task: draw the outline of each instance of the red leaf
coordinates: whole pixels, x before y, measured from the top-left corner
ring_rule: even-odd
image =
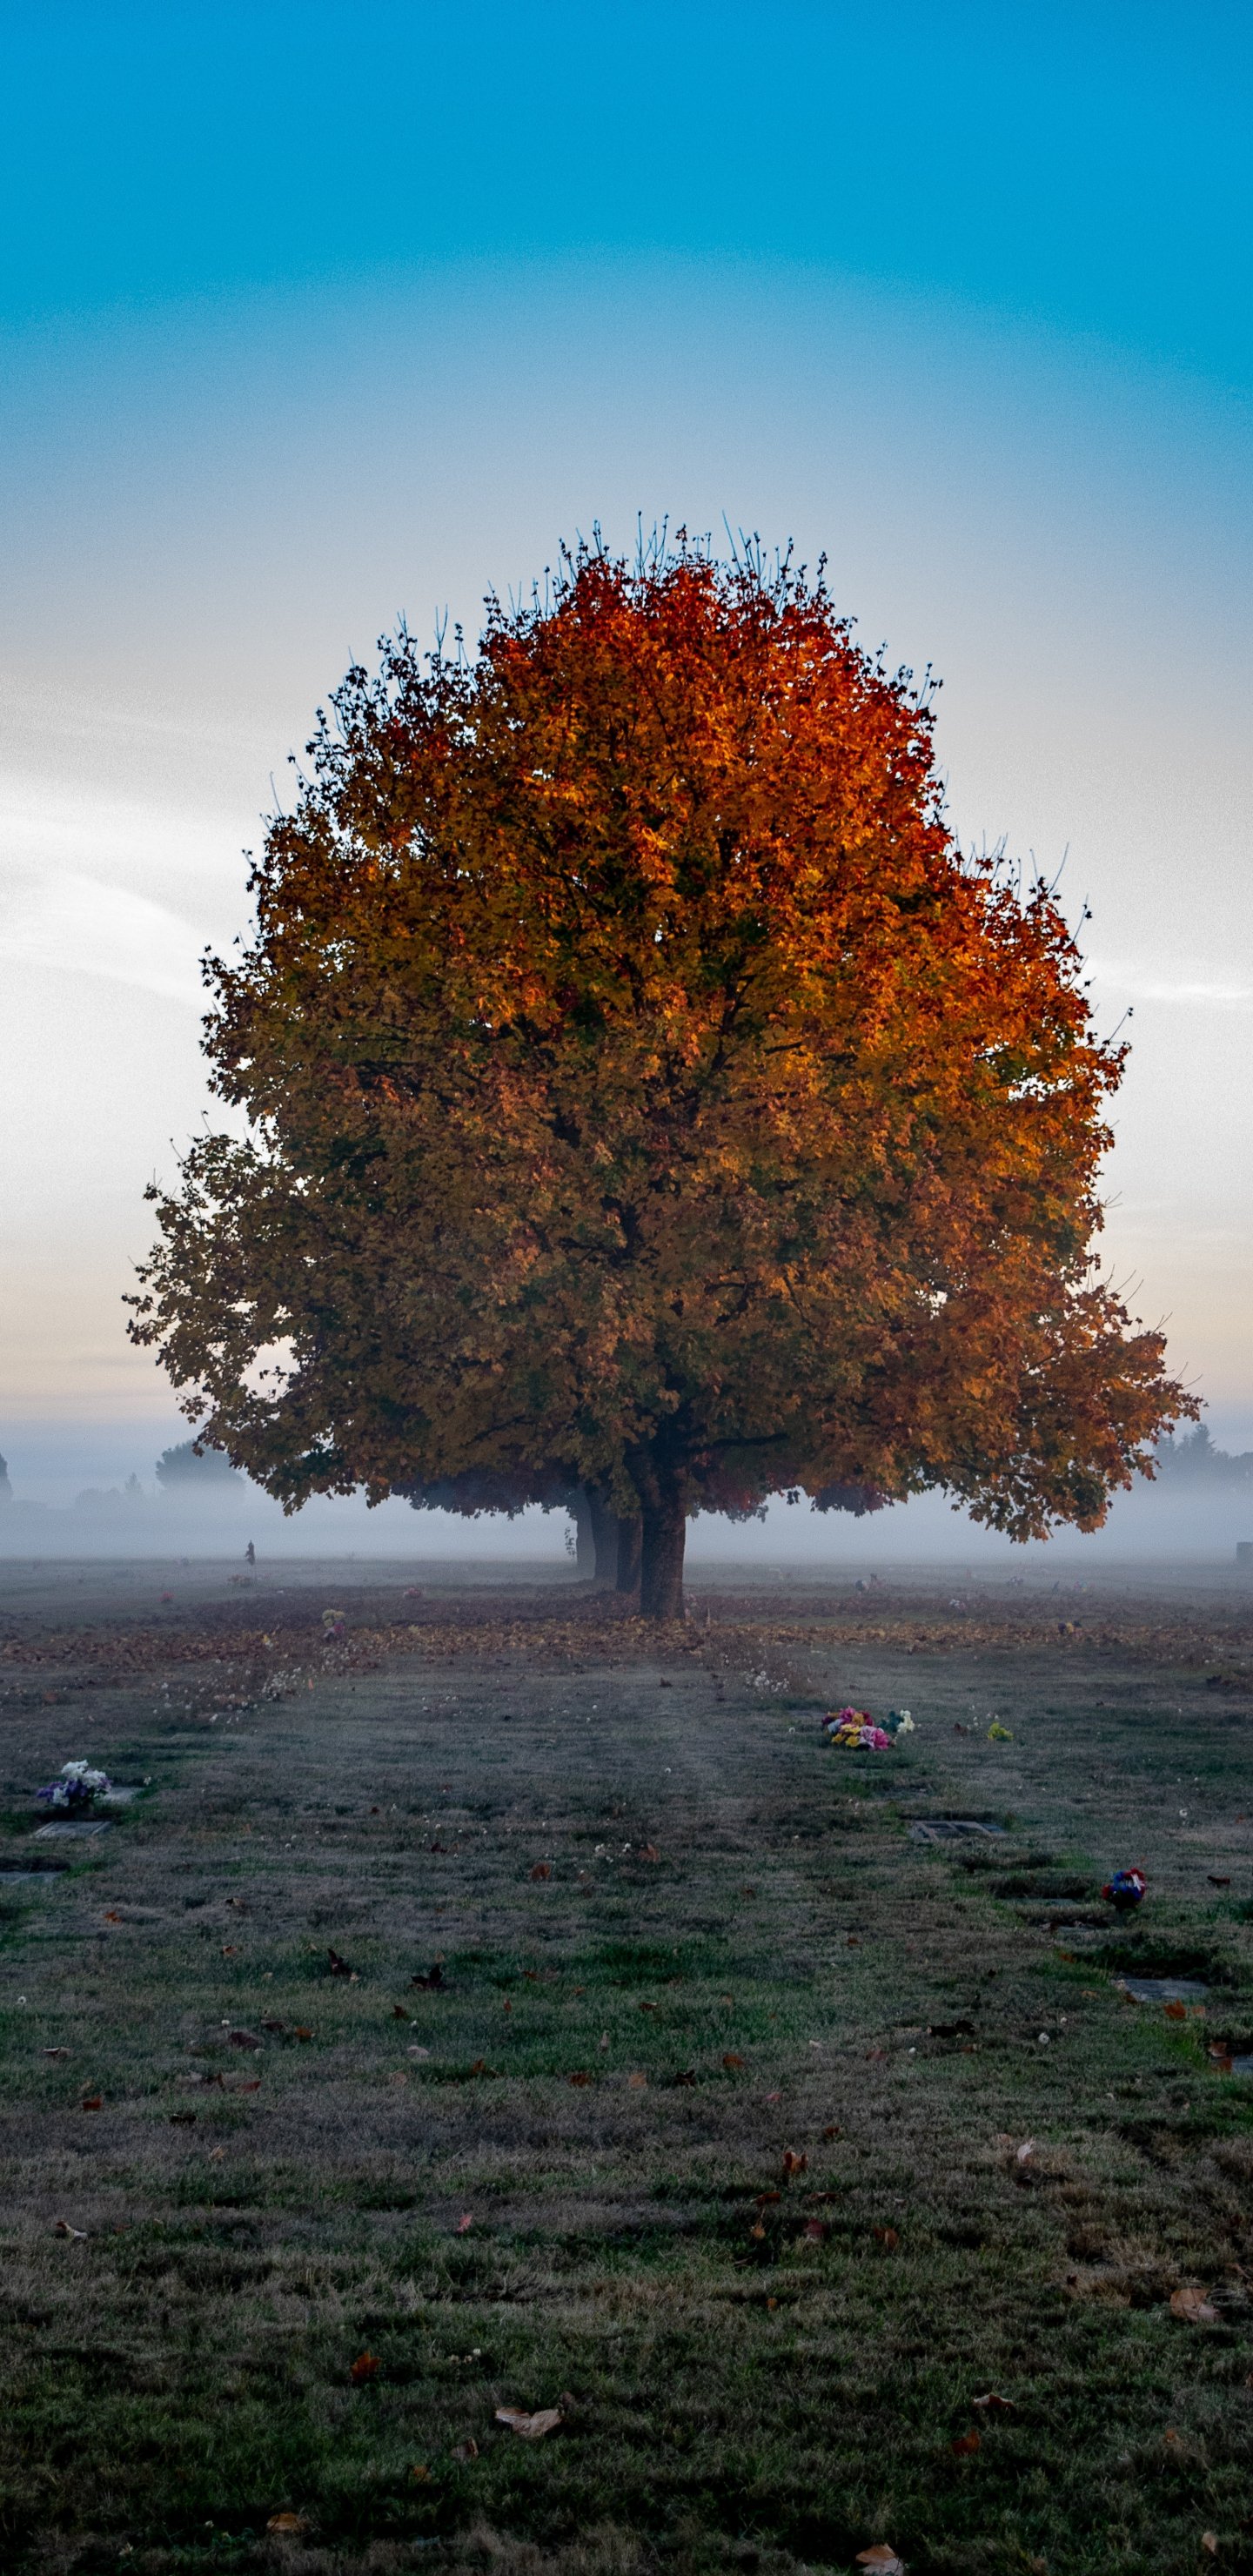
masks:
[[[977,2432],[972,2431],[957,2438],[951,2443],[950,2448],[954,2455],[960,2457],[972,2455],[981,2448],[981,2437]]]
[[[361,2385],[377,2377],[380,2366],[379,2359],[367,2350],[362,2352],[352,2364],[349,2375],[354,2385]]]

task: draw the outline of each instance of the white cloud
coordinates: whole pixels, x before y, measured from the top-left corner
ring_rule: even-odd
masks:
[[[1253,1005],[1253,985],[1223,981],[1201,972],[1186,978],[1173,978],[1145,968],[1092,959],[1087,961],[1090,975],[1121,997],[1127,995],[1133,1000],[1207,1007],[1240,1008]]]
[[[76,870],[64,869],[11,880],[0,925],[0,958],[105,978],[201,1009],[205,1001],[197,964],[202,938],[193,925],[164,906],[124,888],[108,884]]]

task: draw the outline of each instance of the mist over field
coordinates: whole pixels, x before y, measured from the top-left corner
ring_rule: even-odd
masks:
[[[576,1575],[573,1522],[564,1509],[466,1517],[439,1510],[415,1510],[397,1498],[371,1509],[361,1496],[315,1498],[290,1517],[259,1488],[214,1457],[163,1483],[156,1462],[186,1440],[188,1426],[167,1418],[145,1423],[25,1424],[0,1432],[8,1485],[0,1484],[0,1558],[241,1559],[250,1542],[262,1559],[341,1556],[434,1563],[499,1561]],[[688,1565],[858,1574],[922,1563],[1008,1576],[1057,1568],[1202,1559],[1231,1565],[1239,1542],[1253,1542],[1253,1459],[1205,1441],[1191,1466],[1188,1457],[1115,1499],[1105,1529],[1086,1537],[1064,1529],[1048,1542],[1018,1546],[976,1524],[938,1492],[858,1518],[775,1497],[762,1518],[734,1521],[703,1513],[689,1526]]]

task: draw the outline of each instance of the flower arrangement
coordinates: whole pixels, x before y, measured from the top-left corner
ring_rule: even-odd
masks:
[[[112,1784],[104,1771],[91,1767],[84,1759],[64,1764],[60,1777],[37,1791],[37,1802],[52,1808],[62,1810],[89,1805],[96,1795],[108,1793]]]
[[[868,1712],[849,1706],[827,1715],[824,1721],[823,1730],[828,1742],[837,1748],[847,1750],[885,1751],[891,1749],[898,1735],[916,1730],[909,1710],[890,1711],[883,1726],[874,1722]]]

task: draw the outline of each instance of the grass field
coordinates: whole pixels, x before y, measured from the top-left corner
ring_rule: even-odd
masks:
[[[1253,2567],[1253,2084],[1223,2064],[1253,2046],[1252,1602],[1236,1591],[1105,1587],[1070,1602],[997,1585],[885,1585],[873,1595],[703,1587],[687,1627],[652,1637],[575,1592],[345,1593],[346,1640],[324,1646],[317,1589],[250,1595],[132,1581],[125,1609],[66,1579],[63,1602],[7,1580],[0,1649],[5,1869],[72,1856],[47,1882],[6,1880],[0,1904],[4,2302],[0,2556],[9,2571],[478,2570],[621,2576],[649,2570],[842,2570],[883,2541],[914,2571],[1150,2576]],[[79,1751],[149,1788],[97,1843],[31,1845],[33,1787]],[[821,1712],[848,1699],[917,1720],[890,1755],[845,1756],[822,1745]],[[1115,1981],[1122,1970],[1203,1980],[1204,2012],[1134,2003]],[[1143,1859],[1151,1895],[1129,1929],[1098,1898],[1111,1867]],[[1005,1829],[928,1842],[910,1825],[948,1816]],[[538,2440],[496,2422],[497,2407],[561,2413]]]

